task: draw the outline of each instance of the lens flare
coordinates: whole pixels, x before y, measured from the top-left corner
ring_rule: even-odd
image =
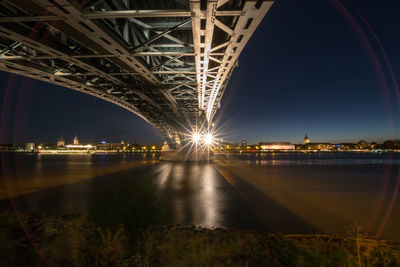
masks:
[[[201,138],[200,134],[196,133],[195,132],[192,136],[192,141],[195,143],[199,142]]]
[[[206,135],[205,133],[204,139],[204,143],[207,145],[212,145],[213,143],[213,135],[211,133],[207,133]]]

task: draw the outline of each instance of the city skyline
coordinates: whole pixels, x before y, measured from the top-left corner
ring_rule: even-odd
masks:
[[[299,144],[306,132],[316,142],[357,142],[361,140],[380,142],[389,139],[399,139],[400,115],[396,83],[400,67],[396,64],[400,56],[398,49],[400,42],[396,35],[400,20],[395,13],[396,8],[393,3],[380,4],[369,1],[358,3],[351,1],[342,1],[343,5],[334,1],[321,2],[315,1],[305,5],[291,1],[276,2],[251,39],[239,59],[239,66],[235,69],[214,121],[224,140],[235,142],[245,138],[251,143],[270,141],[286,141]],[[82,140],[92,142],[110,137],[115,141],[125,138],[142,143],[163,143],[162,139],[157,130],[135,115],[111,103],[65,88],[35,80],[1,72],[0,76],[2,112],[1,136],[4,141],[10,142],[27,140],[49,142],[62,133],[66,136],[72,136],[78,133]],[[357,33],[357,26],[362,30],[362,34]],[[317,17],[319,24],[313,23]]]
[[[257,145],[261,143],[278,143],[299,144],[303,144],[305,139],[310,140],[306,143],[317,144],[343,144],[347,143],[356,144],[362,142],[381,144],[388,141],[400,142],[400,138],[391,138],[384,139],[380,141],[374,140],[370,140],[361,138],[357,140],[353,141],[337,141],[335,142],[317,139],[312,139],[310,135],[306,134],[302,139],[297,141],[293,142],[287,140],[277,139],[264,139],[253,142],[248,142],[248,139],[242,138],[239,140],[229,140],[221,138],[217,138],[214,142],[213,145],[217,146],[221,144],[229,144],[227,143],[235,144],[235,143],[239,145],[244,142],[248,145]],[[56,139],[52,140],[49,142],[44,142],[39,139],[35,140],[29,139],[16,141],[13,143],[10,142],[6,143],[0,143],[1,144],[16,144],[29,143],[31,142],[39,144],[57,144],[61,141],[65,144],[75,144],[77,139],[80,144],[111,143],[120,143],[145,144],[145,142],[137,142],[137,139],[122,138],[118,140],[114,137],[110,138],[106,138],[95,140],[90,138],[86,140],[80,139],[79,135],[75,134],[68,137],[62,134]],[[151,142],[146,144],[154,144],[161,145],[165,142],[163,141],[161,143]]]

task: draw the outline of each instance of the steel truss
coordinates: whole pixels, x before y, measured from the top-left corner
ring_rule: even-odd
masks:
[[[20,0],[2,0],[0,4],[0,69],[9,72],[53,83],[95,96],[116,104],[138,115],[159,129],[168,143],[174,145],[179,144],[182,138],[182,129],[194,125],[210,123],[215,115],[233,69],[243,48],[271,6],[274,1],[209,0]]]

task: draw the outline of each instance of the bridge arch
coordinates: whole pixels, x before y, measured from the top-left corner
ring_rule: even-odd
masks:
[[[95,96],[120,106],[139,116],[157,128],[170,146],[174,147],[182,138],[184,129],[188,129],[190,125],[211,123],[241,51],[271,6],[274,1],[190,0],[148,0],[144,1],[130,0],[97,1],[89,0],[13,0],[0,2],[0,69],[9,72],[56,84]]]

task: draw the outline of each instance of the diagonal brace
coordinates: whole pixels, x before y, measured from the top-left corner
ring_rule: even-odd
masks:
[[[148,40],[144,42],[133,48],[131,52],[133,52],[142,47],[146,46],[156,40],[167,34],[180,27],[190,22],[191,20],[191,18],[185,20],[180,23],[177,24],[177,25],[162,32],[161,32]]]
[[[182,55],[177,55],[179,56],[172,57],[169,59],[163,62],[158,65],[151,68],[151,70],[156,70],[154,69],[160,68],[160,67],[170,63],[171,62],[176,60],[184,56]]]

